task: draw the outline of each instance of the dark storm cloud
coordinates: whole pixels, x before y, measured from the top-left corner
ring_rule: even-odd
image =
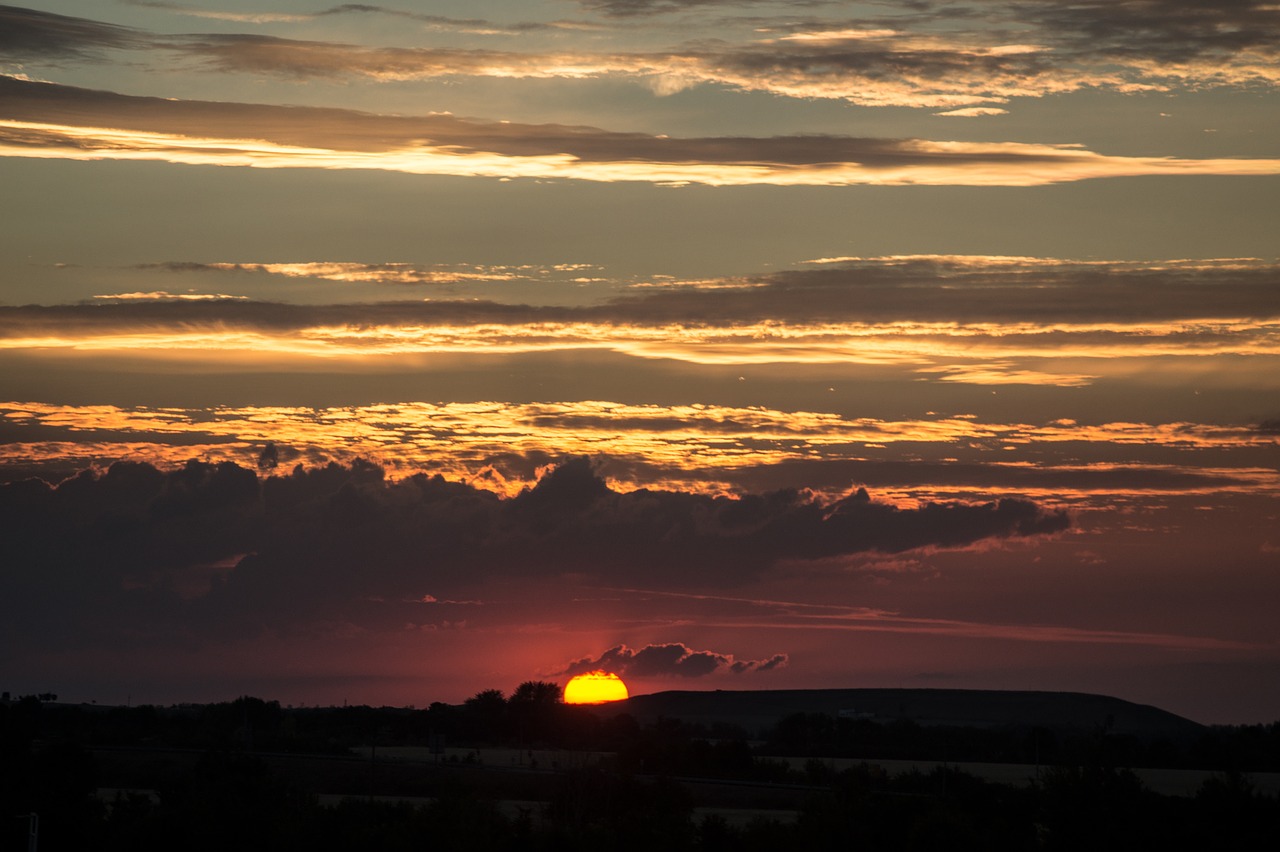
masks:
[[[373,464],[334,465],[260,479],[254,471],[229,463],[192,462],[166,473],[145,464],[118,462],[102,473],[85,472],[54,487],[35,479],[0,485],[0,536],[8,569],[0,579],[5,645],[149,642],[165,636],[179,642],[262,632],[311,632],[323,624],[356,623],[373,628],[401,625],[428,592],[438,594],[492,577],[576,577],[680,586],[732,586],[758,578],[783,561],[864,552],[900,552],[922,547],[959,547],[990,538],[1017,538],[1055,533],[1069,526],[1067,516],[1016,500],[977,504],[930,504],[909,511],[873,501],[863,492],[824,506],[797,492],[783,491],[731,499],[676,492],[612,492],[586,459],[573,459],[545,474],[536,486],[511,499],[423,473],[393,483]],[[683,664],[695,670],[707,662],[697,657]]]
[[[700,677],[719,672],[738,674],[769,671],[786,665],[789,657],[785,654],[777,654],[765,660],[737,660],[734,655],[707,650],[697,651],[681,643],[650,644],[636,650],[622,644],[609,649],[596,658],[587,657],[571,663],[560,674],[569,676],[602,670],[622,676],[649,677]]]
[[[145,45],[147,40],[144,34],[130,28],[84,19],[10,6],[0,6],[0,57],[27,58],[40,57],[85,59],[97,57],[104,49],[138,48]]]

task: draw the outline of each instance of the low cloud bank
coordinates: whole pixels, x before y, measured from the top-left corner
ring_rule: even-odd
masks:
[[[985,539],[1048,535],[1068,528],[1068,516],[1025,501],[931,504],[908,510],[873,501],[863,489],[835,503],[823,503],[804,492],[785,490],[733,499],[691,493],[612,490],[585,458],[573,458],[546,472],[535,486],[508,500],[474,486],[423,474],[389,482],[381,468],[366,462],[295,470],[285,476],[263,476],[238,464],[193,462],[167,473],[144,463],[118,462],[103,472],[87,471],[56,486],[34,479],[0,485],[0,536],[8,569],[0,580],[0,636],[13,654],[25,647],[129,646],[263,635],[322,633],[335,624],[374,630],[399,629],[421,605],[424,594],[449,594],[487,580],[542,578],[636,583],[673,588],[737,586],[758,579],[785,562],[873,551],[892,553],[927,547],[960,547]],[[629,666],[655,666],[672,651],[632,651]],[[766,668],[771,662],[724,659],[715,663],[732,671]],[[676,664],[697,672],[708,660],[676,655]]]

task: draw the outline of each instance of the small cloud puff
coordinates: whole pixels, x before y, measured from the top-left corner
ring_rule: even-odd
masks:
[[[738,660],[731,654],[707,650],[695,650],[681,643],[649,644],[637,650],[621,644],[609,649],[596,658],[586,657],[569,664],[560,674],[570,676],[598,670],[610,671],[621,676],[650,677],[700,677],[716,673],[739,674],[768,671],[785,666],[789,659],[787,654],[780,653],[763,660]]]
[[[956,109],[933,114],[942,117],[982,117],[1008,114],[1008,111],[1004,109],[991,107],[972,107]]]

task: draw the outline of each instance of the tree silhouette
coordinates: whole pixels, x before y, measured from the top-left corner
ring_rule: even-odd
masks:
[[[538,741],[544,741],[553,734],[561,706],[562,690],[558,684],[544,681],[527,681],[520,684],[511,696],[508,706],[515,728],[518,741],[521,746]]]
[[[502,691],[495,689],[487,689],[466,700],[463,706],[463,716],[466,733],[474,739],[494,741],[504,738],[506,734],[507,701]]]

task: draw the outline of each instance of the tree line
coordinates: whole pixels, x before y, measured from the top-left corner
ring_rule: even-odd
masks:
[[[459,705],[433,704],[426,708],[292,708],[250,696],[224,703],[170,707],[99,708],[57,705],[30,698],[0,706],[0,799],[6,819],[0,849],[26,849],[24,813],[41,814],[41,850],[276,849],[642,850],[865,849],[872,850],[995,849],[1269,848],[1280,836],[1280,802],[1255,790],[1246,773],[1274,765],[1277,725],[1209,730],[1203,743],[1135,745],[1104,730],[1071,736],[1059,732],[928,729],[903,721],[887,724],[800,713],[762,732],[660,719],[648,722],[560,703],[558,686],[531,680],[509,694],[486,689]],[[560,771],[518,772],[448,763],[382,767],[351,755],[357,745],[430,745],[443,739],[456,747],[587,748],[612,755],[599,765]],[[930,753],[943,747],[950,762],[993,753],[1019,758],[1038,748],[1044,768],[1037,783],[1022,788],[985,782],[951,766],[893,776],[867,761],[837,771],[825,758],[845,755],[866,760]],[[1133,757],[1171,756],[1180,761],[1213,754],[1220,770],[1193,797],[1164,797],[1144,788],[1130,768]],[[695,808],[712,804],[758,811],[761,816],[735,821]],[[355,793],[337,804],[323,804],[320,793]],[[800,770],[778,757],[812,757]],[[717,779],[741,785],[720,787],[687,779]],[[104,799],[106,786],[133,790]]]

